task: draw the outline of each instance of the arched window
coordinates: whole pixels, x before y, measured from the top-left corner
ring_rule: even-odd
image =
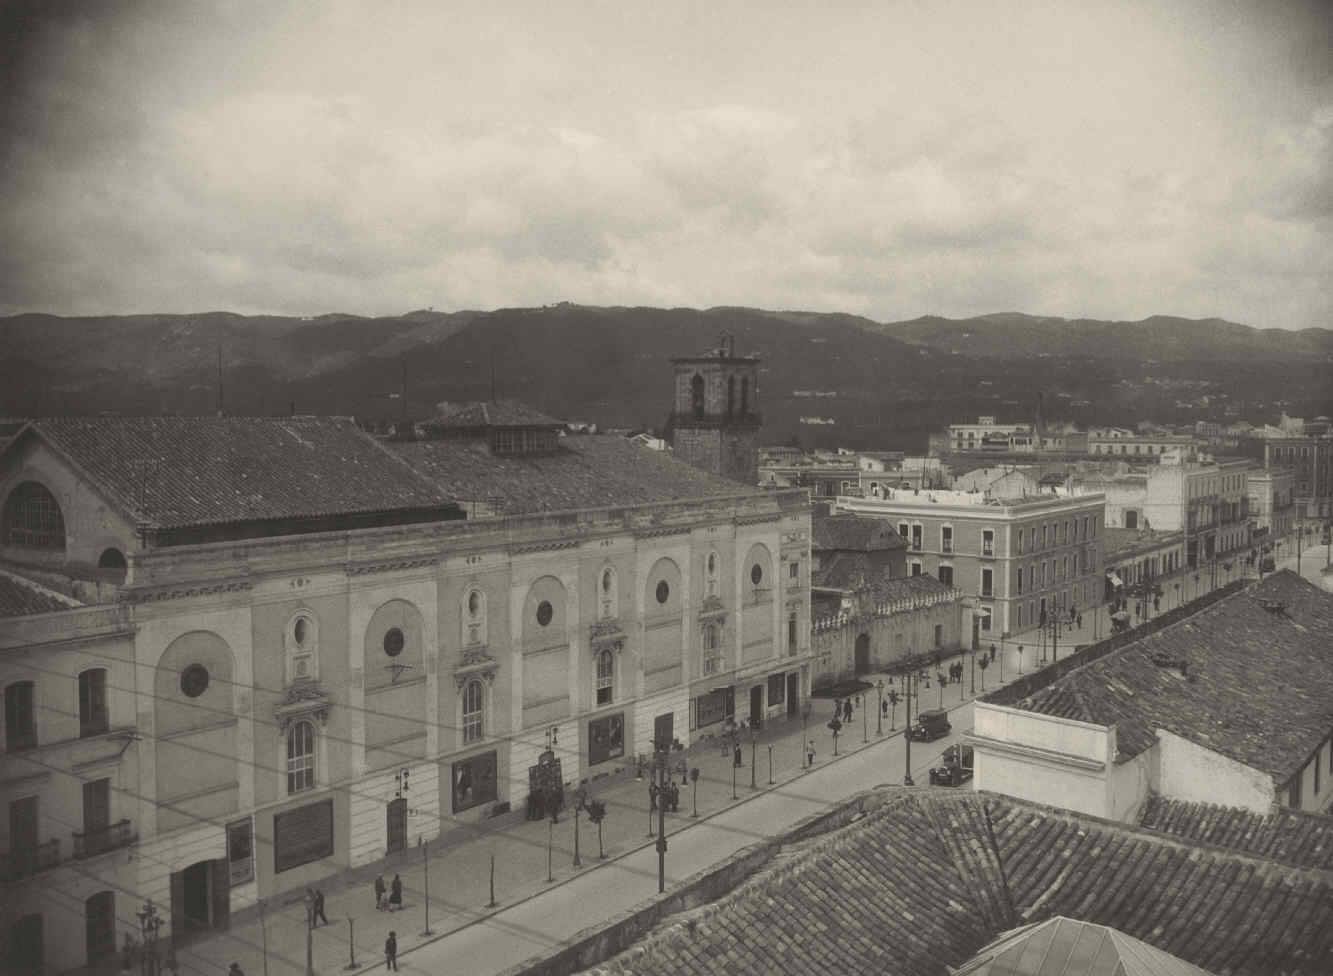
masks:
[[[101,554],[98,561],[98,568],[117,582],[123,582],[127,571],[127,564],[124,554],[114,547],[105,549]]]
[[[606,649],[599,653],[597,660],[596,683],[596,704],[599,706],[613,704],[614,666],[614,654],[612,650]]]
[[[615,571],[607,566],[602,572],[599,587],[599,618],[608,619],[615,617],[618,605],[617,594],[617,581]]]
[[[287,738],[287,770],[288,794],[292,795],[314,788],[316,780],[315,749],[315,731],[312,723],[308,721],[298,721],[290,728]]]
[[[109,729],[109,718],[106,694],[106,669],[96,668],[83,671],[78,677],[79,699],[80,736],[84,737],[104,733]]]
[[[705,384],[703,378],[699,374],[695,374],[691,381],[691,407],[695,418],[703,418],[705,409]]]
[[[466,594],[463,605],[464,633],[465,643],[470,645],[483,644],[487,642],[486,623],[486,603],[484,594],[480,589],[472,588]]]
[[[54,496],[41,484],[34,482],[23,482],[12,491],[5,505],[3,519],[3,538],[6,545],[64,551],[65,546],[65,529],[61,510]]]
[[[468,681],[463,690],[463,740],[464,744],[480,741],[484,734],[484,689],[481,681],[476,679]]]

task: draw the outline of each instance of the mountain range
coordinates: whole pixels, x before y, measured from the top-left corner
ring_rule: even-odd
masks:
[[[620,427],[661,428],[672,403],[671,357],[701,354],[730,332],[738,351],[762,356],[761,396],[766,442],[801,440],[912,450],[923,447],[926,432],[983,413],[1019,420],[1033,416],[1037,392],[1043,392],[1047,418],[1092,423],[1272,417],[1333,412],[1333,330],[1260,330],[1218,319],[1191,320],[1166,316],[1123,322],[999,313],[960,320],[931,316],[887,324],[852,315],[724,307],[701,310],[560,305],[451,313],[424,310],[378,318],[333,313],[313,317],[243,316],[226,312],[68,318],[33,313],[0,318],[0,413],[11,416],[82,413],[156,414],[225,412],[240,414],[320,413],[384,419],[425,416],[438,401],[517,397],[554,416]]]

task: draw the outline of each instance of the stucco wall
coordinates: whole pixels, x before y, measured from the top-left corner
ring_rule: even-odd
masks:
[[[1239,807],[1263,814],[1269,813],[1275,801],[1274,786],[1270,776],[1165,730],[1157,730],[1160,753],[1159,793],[1169,798]]]

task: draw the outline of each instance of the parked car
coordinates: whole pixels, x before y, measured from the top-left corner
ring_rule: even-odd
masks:
[[[942,765],[930,770],[930,784],[935,785],[957,787],[973,778],[973,747],[954,745],[946,749],[942,757]]]
[[[919,713],[917,722],[908,728],[908,734],[913,741],[931,741],[948,735],[951,731],[951,725],[948,719],[948,712],[943,709],[932,709]]]

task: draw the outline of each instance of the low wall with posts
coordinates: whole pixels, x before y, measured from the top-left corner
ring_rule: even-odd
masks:
[[[1113,635],[1099,642],[1079,647],[1066,657],[1039,670],[1023,675],[1000,689],[981,697],[981,701],[996,705],[1011,706],[1059,680],[1072,671],[1164,629],[1237,592],[1252,581],[1240,579],[1163,614],[1134,629]]]
[[[751,845],[718,864],[698,873],[641,908],[635,909],[575,935],[565,949],[544,958],[529,960],[504,972],[500,976],[568,976],[600,964],[632,946],[671,916],[709,904],[732,891],[757,872],[771,865],[775,856],[783,847],[836,830],[858,819],[884,802],[891,794],[880,791],[869,791],[857,795],[834,809],[816,814],[801,821],[784,835]]]

